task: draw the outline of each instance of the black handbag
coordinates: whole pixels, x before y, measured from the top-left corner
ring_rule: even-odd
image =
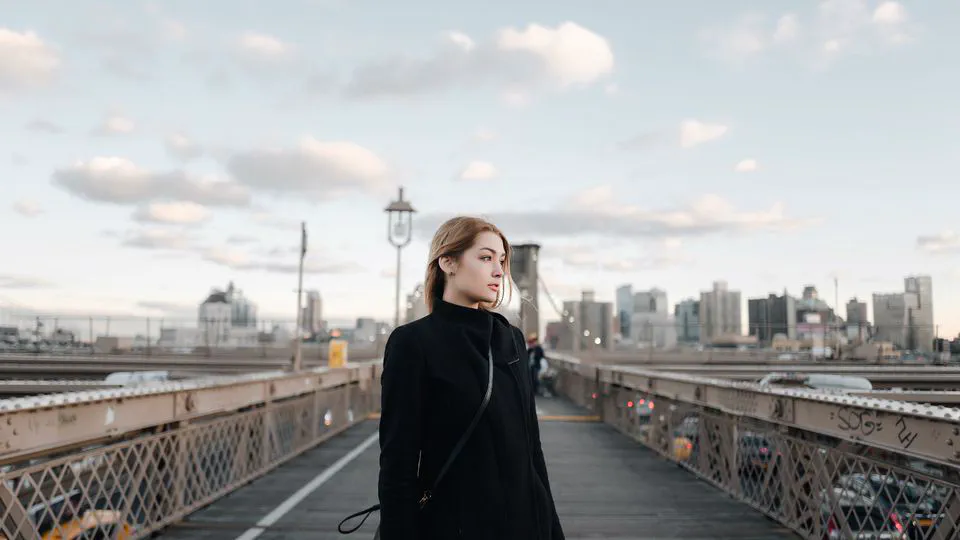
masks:
[[[433,491],[444,476],[472,434],[482,415],[489,403],[492,394],[493,384],[493,358],[492,349],[488,353],[488,376],[487,387],[483,399],[470,424],[457,443],[433,482],[432,487],[425,490],[419,501],[421,511],[431,499]],[[366,509],[350,515],[343,519],[338,526],[338,531],[344,535],[353,533],[360,528],[372,513],[380,510],[381,505],[377,504]],[[344,523],[360,516],[364,516],[360,523],[350,529],[344,529]],[[373,539],[380,539],[379,526]]]

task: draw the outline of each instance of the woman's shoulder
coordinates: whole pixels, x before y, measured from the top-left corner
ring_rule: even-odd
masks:
[[[499,324],[501,328],[511,333],[513,337],[519,338],[522,344],[524,341],[524,336],[522,330],[518,327],[510,323],[508,319],[502,314],[495,312],[490,312],[497,324]]]

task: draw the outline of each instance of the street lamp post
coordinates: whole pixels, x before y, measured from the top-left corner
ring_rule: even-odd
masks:
[[[398,199],[390,203],[384,210],[388,215],[388,239],[397,251],[395,306],[394,328],[399,327],[400,317],[400,295],[401,273],[401,250],[409,244],[412,238],[412,216],[416,211],[408,201],[404,200],[403,187],[399,187]]]

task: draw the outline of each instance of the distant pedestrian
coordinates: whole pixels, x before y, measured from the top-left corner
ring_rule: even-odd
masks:
[[[532,332],[527,339],[527,356],[532,378],[532,382],[535,395],[540,395],[540,390],[539,383],[542,366],[542,362],[545,356],[543,348],[538,340],[538,335]]]

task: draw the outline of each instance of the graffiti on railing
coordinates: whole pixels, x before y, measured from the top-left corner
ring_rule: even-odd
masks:
[[[896,423],[899,428],[897,436],[898,440],[902,444],[904,449],[909,449],[919,434],[910,429],[905,418],[900,415]]]
[[[882,431],[883,427],[883,422],[878,418],[877,413],[871,410],[866,410],[848,407],[839,407],[835,412],[831,412],[830,417],[837,420],[837,428],[846,432],[858,432],[864,436],[869,436],[876,432]]]

